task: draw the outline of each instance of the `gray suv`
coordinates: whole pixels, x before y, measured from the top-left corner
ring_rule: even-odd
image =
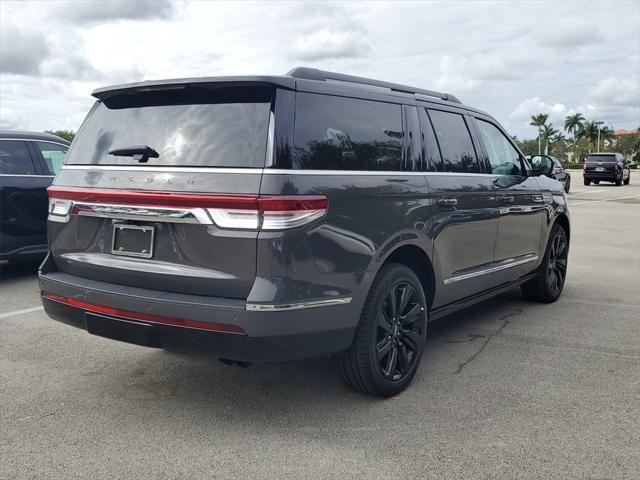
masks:
[[[452,95],[308,68],[297,68],[283,76],[250,76],[153,81],[99,89],[92,93],[97,99],[72,145],[65,164],[49,189],[49,253],[41,268],[39,279],[44,307],[51,317],[101,336],[145,346],[210,353],[229,363],[270,362],[336,354],[342,377],[351,388],[373,395],[391,396],[407,388],[418,368],[427,332],[427,323],[518,285],[529,299],[550,303],[560,296],[566,277],[570,227],[562,184],[534,170],[500,125],[490,115],[466,106]]]

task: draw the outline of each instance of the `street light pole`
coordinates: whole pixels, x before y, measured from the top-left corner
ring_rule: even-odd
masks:
[[[604,124],[604,122],[602,121],[596,121],[598,122],[594,122],[598,127],[598,139],[597,152],[600,153],[600,125]]]

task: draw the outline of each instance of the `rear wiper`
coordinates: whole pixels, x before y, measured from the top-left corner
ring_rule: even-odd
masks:
[[[110,155],[131,157],[139,162],[147,162],[149,158],[159,158],[159,153],[151,147],[144,145],[135,145],[119,148],[113,149],[108,152]]]

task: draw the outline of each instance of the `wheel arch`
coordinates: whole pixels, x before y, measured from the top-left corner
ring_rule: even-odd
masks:
[[[377,274],[384,265],[391,263],[396,263],[404,265],[411,269],[418,277],[420,281],[426,297],[428,309],[430,309],[433,301],[435,290],[435,274],[432,262],[428,254],[419,246],[412,244],[404,244],[396,248],[389,253],[379,265]]]

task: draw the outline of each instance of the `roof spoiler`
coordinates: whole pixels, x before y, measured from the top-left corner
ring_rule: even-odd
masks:
[[[377,87],[388,89],[394,91],[428,96],[455,103],[463,103],[453,95],[435,91],[417,88],[404,85],[361,77],[320,70],[314,68],[302,67],[298,67],[289,71],[286,75],[296,78],[303,79],[321,81],[335,81]]]

